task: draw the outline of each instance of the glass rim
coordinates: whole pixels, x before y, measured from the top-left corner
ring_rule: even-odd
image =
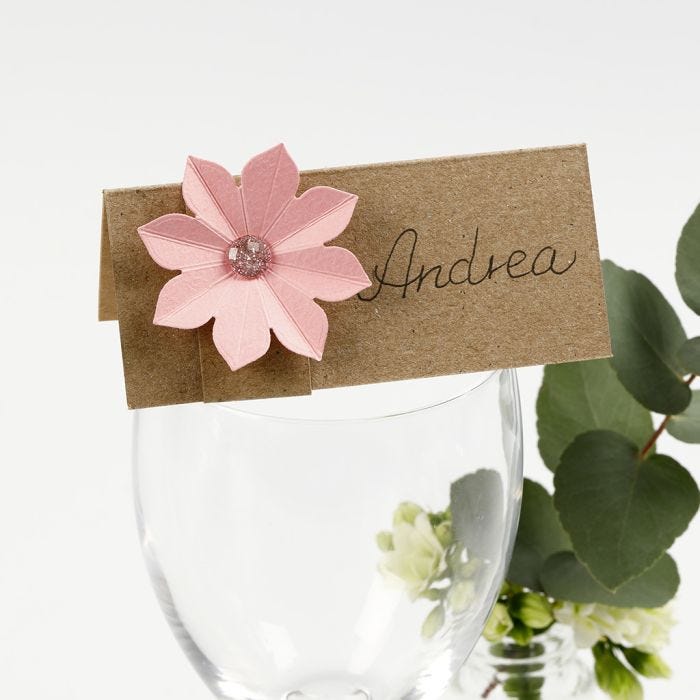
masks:
[[[475,392],[491,382],[497,376],[514,373],[514,368],[499,368],[491,370],[486,370],[487,374],[474,384],[466,389],[438,400],[404,410],[392,411],[364,416],[340,417],[325,417],[287,416],[248,410],[244,407],[247,401],[227,402],[220,402],[209,404],[203,404],[204,406],[232,412],[248,418],[291,423],[345,423],[378,421],[394,419],[422,413],[439,408],[459,400]],[[450,376],[467,377],[475,373],[464,373]],[[390,384],[394,382],[384,382],[366,386],[380,386],[384,384]],[[313,393],[307,396],[299,397],[282,397],[283,399],[290,398],[309,398]],[[429,377],[424,379],[436,379],[440,377]],[[353,387],[339,387],[336,389],[344,389]]]

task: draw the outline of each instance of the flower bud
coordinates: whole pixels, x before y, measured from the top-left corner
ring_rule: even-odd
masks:
[[[443,625],[445,620],[445,613],[443,605],[441,604],[433,609],[428,615],[422,626],[422,635],[426,638],[431,638],[438,632]]]
[[[475,598],[475,587],[473,581],[469,580],[455,582],[448,591],[447,598],[449,604],[454,613],[459,613],[464,611]]]
[[[513,619],[513,626],[509,633],[510,638],[514,640],[519,646],[525,646],[530,643],[534,635],[533,629],[528,626],[518,619]]]
[[[655,654],[647,653],[634,648],[623,648],[622,650],[625,657],[629,664],[640,674],[648,678],[670,678],[671,674],[671,670],[661,657]]]
[[[393,524],[396,525],[402,523],[406,523],[410,525],[413,525],[418,514],[424,511],[422,508],[416,504],[411,502],[403,502],[395,510],[393,518]]]
[[[516,584],[504,580],[499,593],[499,597],[504,596],[510,596],[522,591],[522,587]]]
[[[378,546],[381,551],[385,552],[389,551],[393,549],[393,537],[391,532],[387,531],[380,531],[376,536],[376,541]]]
[[[643,700],[643,692],[641,684],[635,675],[617,659],[609,647],[599,643],[593,648],[595,663],[595,674],[599,687],[614,700]]]
[[[432,525],[436,526],[446,521],[451,521],[451,514],[449,510],[439,512],[429,513],[429,518]]]
[[[481,565],[481,560],[477,558],[471,558],[468,562],[462,563],[459,567],[459,576],[464,579],[471,578],[478,570]]]
[[[507,606],[501,603],[497,603],[494,607],[488,619],[482,634],[486,640],[492,643],[500,641],[504,636],[510,632],[513,626],[513,622],[508,612]]]
[[[438,540],[445,549],[451,544],[452,540],[452,526],[451,521],[444,521],[438,525],[434,527],[435,534]]]
[[[528,592],[522,592],[515,595],[511,600],[509,607],[510,614],[521,621],[530,628],[537,629],[541,629],[549,626],[554,620],[551,606],[548,600],[540,594]]]

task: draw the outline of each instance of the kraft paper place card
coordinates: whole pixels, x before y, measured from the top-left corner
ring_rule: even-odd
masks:
[[[282,146],[255,157],[243,170],[242,182],[212,162],[189,158],[183,185],[175,184],[104,191],[99,308],[100,320],[118,319],[129,408],[202,401],[219,401],[307,394],[316,389],[605,357],[611,352],[585,146],[569,146],[298,172]],[[230,301],[206,284],[201,294],[194,290],[216,265],[232,290]],[[307,239],[315,237],[313,251],[289,238],[304,226]],[[191,305],[184,313],[177,297],[163,298],[173,289]],[[193,257],[180,264],[179,257],[187,243]],[[211,309],[202,308],[202,293],[214,300]],[[215,315],[228,302],[237,310]],[[244,327],[235,323],[245,313]]]

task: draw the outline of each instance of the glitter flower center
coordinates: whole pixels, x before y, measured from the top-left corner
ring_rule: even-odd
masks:
[[[235,240],[230,247],[227,254],[229,262],[235,273],[247,278],[256,278],[262,274],[267,268],[271,259],[271,248],[262,240],[253,236],[247,235]]]

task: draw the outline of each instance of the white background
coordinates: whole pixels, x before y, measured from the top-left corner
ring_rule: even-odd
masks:
[[[209,694],[185,660],[157,609],[138,550],[130,493],[130,416],[125,409],[116,325],[96,323],[97,262],[101,188],[179,181],[188,153],[218,160],[236,172],[249,156],[284,140],[301,168],[587,142],[602,254],[649,274],[679,309],[689,334],[700,334],[700,320],[683,307],[673,281],[674,247],[680,228],[700,198],[699,13],[695,2],[358,2],[108,2],[65,0],[58,2],[17,2],[3,8],[0,29],[2,218],[0,279],[2,334],[0,537],[0,697],[11,699],[102,700],[204,700]],[[675,671],[674,681],[649,683],[647,698],[697,698],[700,693],[696,661],[699,522],[674,549],[684,580],[676,611],[680,620],[667,656]],[[533,368],[520,372],[526,421],[526,473],[547,478],[536,451],[534,403],[541,370]],[[664,437],[660,445],[698,473],[699,451]]]

